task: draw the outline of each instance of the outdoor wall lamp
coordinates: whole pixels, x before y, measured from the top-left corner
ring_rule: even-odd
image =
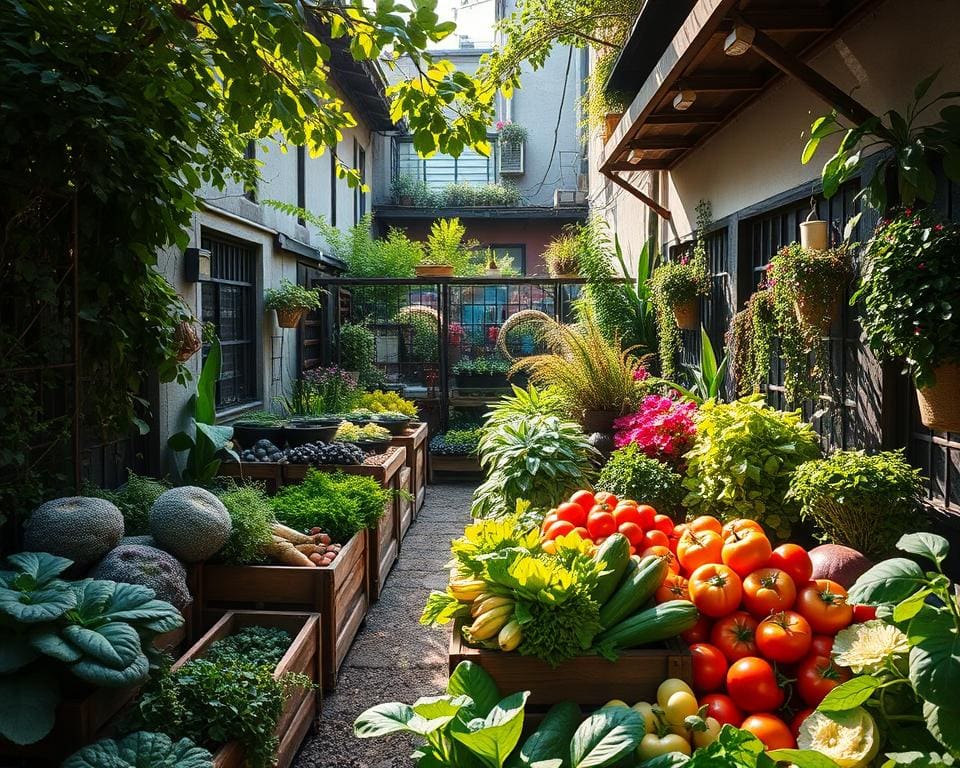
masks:
[[[674,99],[673,104],[674,109],[680,111],[684,111],[688,109],[694,104],[697,95],[695,91],[687,89],[681,89]]]
[[[184,274],[186,281],[195,283],[204,280],[209,280],[211,276],[211,254],[209,250],[198,248],[187,248],[184,252]]]
[[[754,42],[756,31],[753,27],[737,24],[725,39],[724,46],[724,53],[729,56],[740,56],[747,52],[752,46]]]

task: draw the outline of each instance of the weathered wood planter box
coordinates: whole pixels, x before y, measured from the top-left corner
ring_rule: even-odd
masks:
[[[214,642],[251,626],[280,628],[288,632],[293,640],[274,672],[275,678],[289,671],[304,674],[318,684],[322,677],[321,642],[322,638],[321,617],[315,613],[252,611],[228,611],[174,664],[173,669],[181,667],[188,661],[202,656]],[[310,728],[318,719],[320,708],[319,691],[296,689],[285,704],[276,731],[280,741],[276,761],[276,768],[287,768],[293,761],[300,745]],[[213,761],[215,768],[243,768],[245,761],[244,751],[236,742],[229,742],[216,751]]]
[[[574,701],[587,711],[598,708],[612,699],[621,699],[630,703],[655,700],[657,687],[667,678],[679,678],[692,684],[692,658],[686,646],[677,640],[668,647],[623,650],[615,663],[599,656],[580,656],[562,663],[555,669],[544,661],[517,653],[471,648],[462,640],[459,621],[453,631],[449,648],[448,662],[451,673],[460,662],[468,660],[479,665],[491,675],[503,695],[526,690],[531,691],[526,711],[539,716],[554,704],[563,701]]]
[[[205,565],[202,572],[201,598],[205,625],[210,626],[228,610],[253,609],[276,611],[306,611],[320,613],[322,653],[322,686],[327,692],[335,687],[338,671],[365,617],[369,604],[367,536],[362,531],[349,540],[330,567],[305,567],[274,565],[246,566]]]
[[[416,424],[411,424],[404,434],[392,438],[393,445],[405,448],[406,452],[405,462],[411,473],[411,484],[410,493],[414,496],[413,513],[414,520],[425,501],[427,474],[427,464],[428,426],[424,421]]]
[[[442,454],[431,453],[429,457],[429,482],[432,484],[435,480],[435,472],[466,473],[481,473],[482,469],[480,465],[478,457],[471,455],[458,456]]]
[[[277,463],[247,462],[222,462],[219,471],[219,475],[238,479],[251,480],[263,484],[268,494],[275,494],[283,482],[282,470],[284,465]]]
[[[401,468],[399,479],[400,495],[397,500],[399,510],[400,530],[400,540],[401,544],[414,519],[415,501],[411,492],[411,486],[412,474],[411,470],[407,465]]]

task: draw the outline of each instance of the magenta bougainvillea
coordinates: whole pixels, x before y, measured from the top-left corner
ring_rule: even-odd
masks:
[[[679,468],[683,462],[682,457],[692,446],[696,430],[693,417],[697,407],[693,402],[675,400],[661,395],[649,395],[643,400],[639,411],[619,418],[613,423],[615,428],[614,443],[619,448],[635,442],[650,457]]]

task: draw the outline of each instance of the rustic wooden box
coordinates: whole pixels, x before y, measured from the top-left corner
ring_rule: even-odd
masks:
[[[383,462],[375,464],[341,465],[322,465],[312,468],[326,472],[341,472],[347,474],[366,475],[374,478],[386,488],[389,481],[399,470],[403,466],[405,459],[405,451],[402,447],[390,446],[385,453]],[[311,465],[299,464],[287,464],[281,465],[283,483],[294,483],[302,481]]]
[[[329,567],[305,567],[274,565],[248,566],[205,565],[202,571],[201,596],[205,626],[210,626],[228,610],[249,608],[278,611],[307,611],[320,613],[321,625],[323,689],[329,691],[335,687],[338,671],[365,617],[369,603],[367,535],[360,531],[345,546]]]
[[[177,669],[190,660],[202,656],[215,641],[251,626],[281,628],[292,636],[292,643],[274,671],[275,678],[287,672],[297,672],[307,676],[317,684],[322,680],[321,641],[322,635],[320,614],[314,613],[273,612],[263,611],[227,611],[172,667]],[[319,719],[320,699],[318,690],[296,689],[285,704],[276,730],[280,743],[277,754],[276,768],[289,768],[308,730]],[[243,768],[245,762],[243,750],[236,742],[229,742],[216,751],[213,761],[215,768]]]
[[[475,456],[455,456],[431,453],[429,456],[429,481],[431,484],[435,482],[435,473],[439,471],[442,472],[461,473],[481,473],[482,469],[480,465],[479,458]]]
[[[397,499],[397,504],[399,509],[400,531],[400,540],[401,544],[414,519],[414,513],[416,502],[412,495],[411,491],[412,471],[408,466],[404,466],[400,471],[399,482],[400,494]]]
[[[263,484],[267,493],[273,495],[283,483],[282,469],[284,465],[277,463],[245,462],[224,462],[220,464],[219,475],[227,477],[232,477],[238,480],[248,480]]]
[[[425,502],[427,475],[428,426],[424,421],[410,426],[403,435],[393,436],[392,445],[404,447],[406,451],[405,462],[411,473],[411,485],[410,492],[414,497],[412,514],[414,520]]]
[[[654,700],[658,686],[667,678],[678,678],[692,684],[692,658],[685,644],[676,641],[668,647],[635,649],[622,651],[617,661],[613,662],[599,656],[580,656],[562,663],[555,669],[544,661],[517,653],[472,648],[461,638],[459,621],[453,630],[449,648],[448,665],[451,673],[460,662],[468,660],[479,665],[490,674],[504,696],[519,691],[531,691],[526,710],[532,714],[542,714],[553,704],[563,701],[574,701],[587,711],[598,708],[612,699],[621,699],[632,705],[637,702]]]

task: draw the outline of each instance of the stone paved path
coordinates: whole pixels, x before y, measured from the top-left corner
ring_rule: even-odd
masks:
[[[450,540],[461,535],[468,520],[472,485],[442,485],[428,486],[425,506],[403,540],[401,554],[378,601],[369,612],[366,625],[359,634],[341,669],[336,691],[324,699],[320,725],[316,734],[307,740],[294,764],[294,768],[408,768],[415,740],[404,735],[372,740],[358,740],[352,736],[352,724],[359,713],[377,703],[391,701],[410,703],[421,696],[440,694],[446,685],[449,628],[429,629],[420,626],[418,620],[430,590],[444,588],[447,578],[443,566],[449,558]]]

